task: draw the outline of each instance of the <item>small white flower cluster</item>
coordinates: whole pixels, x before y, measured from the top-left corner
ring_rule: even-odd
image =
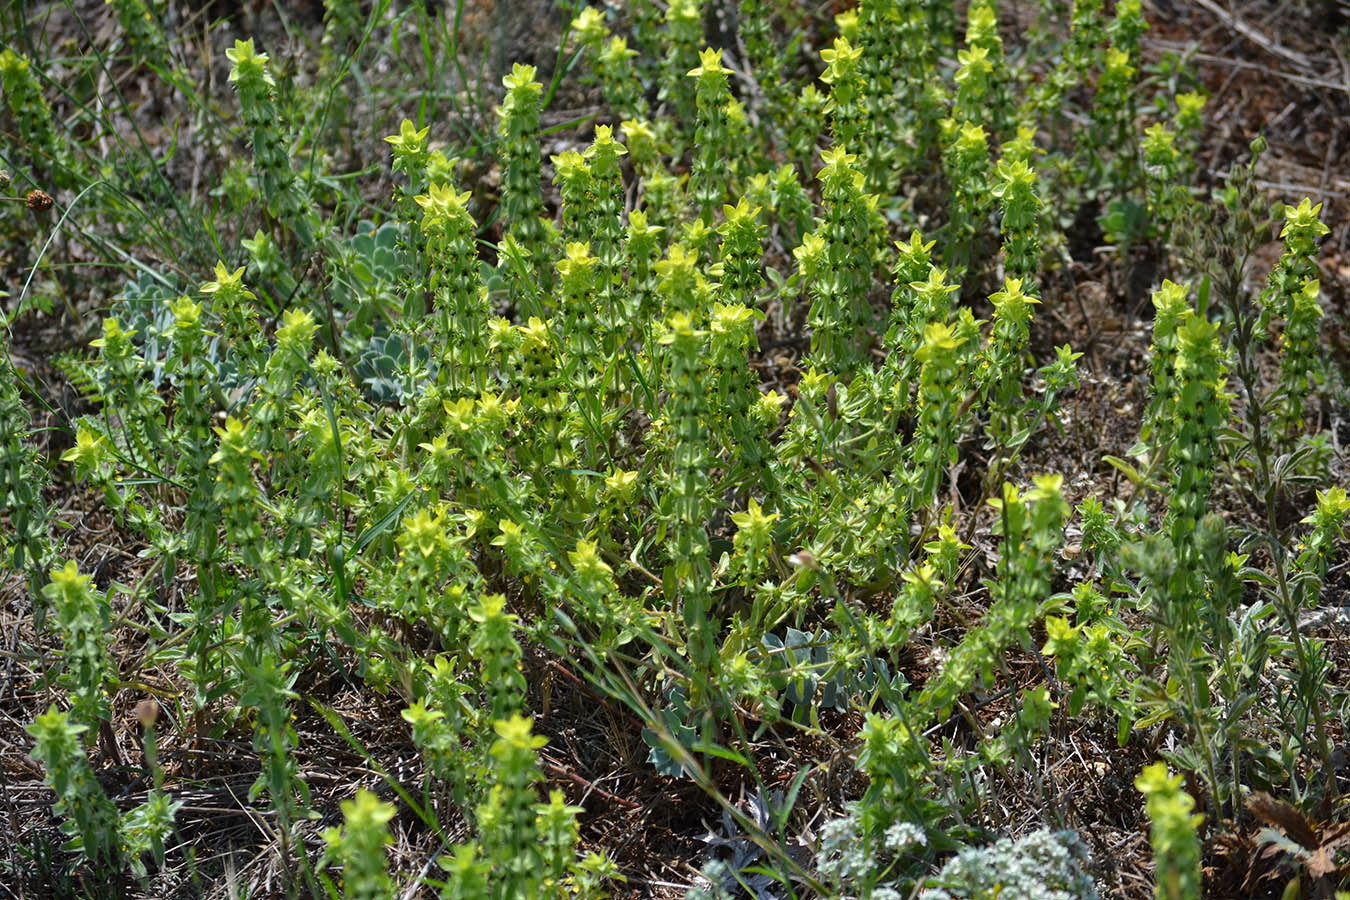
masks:
[[[852,807],[845,816],[831,821],[822,828],[820,844],[815,857],[817,874],[840,891],[840,900],[850,900],[861,887],[869,900],[900,900],[902,894],[890,886],[876,886],[866,893],[866,886],[873,883],[876,874],[883,866],[873,852],[875,847],[864,839],[860,831],[856,807]],[[927,837],[922,827],[908,822],[897,822],[884,831],[879,847],[894,857],[927,845]]]
[[[1076,832],[1069,830],[1053,831],[1042,829],[1016,840],[1007,837],[985,847],[964,849],[945,864],[940,874],[929,882],[932,886],[920,895],[921,900],[960,900],[993,896],[1019,897],[1028,900],[1098,900],[1099,896],[1092,879],[1083,869],[1089,860],[1088,849]]]

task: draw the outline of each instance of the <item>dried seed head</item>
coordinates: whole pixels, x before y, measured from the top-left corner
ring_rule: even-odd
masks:
[[[154,699],[147,699],[139,702],[135,708],[135,715],[142,726],[147,727],[153,726],[158,717],[159,709],[158,705]]]
[[[27,193],[25,197],[25,204],[29,210],[36,213],[45,212],[50,210],[54,203],[53,197],[43,191],[35,189]]]

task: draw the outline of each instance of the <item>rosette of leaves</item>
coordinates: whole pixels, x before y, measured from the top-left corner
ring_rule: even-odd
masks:
[[[765,634],[761,641],[765,654],[765,677],[779,692],[785,710],[794,722],[818,725],[819,710],[823,708],[842,712],[847,710],[854,699],[881,689],[897,687],[893,682],[903,675],[893,675],[889,664],[879,657],[865,656],[858,661],[855,652],[826,628],[810,633],[788,626],[781,637],[774,633]]]
[[[694,716],[687,693],[683,687],[676,685],[666,691],[666,705],[655,712],[659,720],[658,727],[647,726],[642,729],[641,736],[649,748],[648,761],[652,763],[658,774],[670,777],[680,777],[688,774],[677,758],[679,751],[673,753],[669,741],[686,749],[697,744],[697,732],[686,723]]]
[[[729,809],[724,807],[721,814],[719,834],[709,827],[699,839],[705,844],[723,851],[724,856],[710,858],[702,868],[702,874],[710,883],[710,890],[696,887],[687,894],[688,900],[712,900],[737,896],[741,890],[756,900],[784,900],[788,895],[772,872],[767,870],[764,850],[746,835]],[[770,792],[767,796],[758,790],[753,796],[745,799],[743,812],[762,834],[772,834],[776,829],[777,821],[786,815],[783,796],[778,792]]]
[[[360,385],[368,401],[383,406],[392,406],[404,403],[419,395],[422,385],[409,377],[410,364],[415,358],[418,370],[433,378],[437,370],[429,349],[425,344],[417,344],[415,351],[410,352],[408,339],[401,335],[387,333],[381,324],[352,363],[353,378]]]
[[[391,221],[378,226],[367,220],[363,220],[357,224],[356,233],[341,244],[338,253],[341,264],[335,268],[332,289],[336,305],[352,314],[345,327],[349,333],[364,334],[376,318],[398,308],[405,261],[400,245],[407,239],[407,227]]]

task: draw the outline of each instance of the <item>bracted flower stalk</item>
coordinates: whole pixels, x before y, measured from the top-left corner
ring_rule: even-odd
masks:
[[[567,244],[565,257],[557,263],[560,292],[559,306],[562,317],[562,332],[565,337],[566,354],[563,361],[564,372],[578,390],[591,390],[599,373],[597,366],[602,365],[600,330],[594,294],[597,259],[591,254],[589,244],[582,242]]]
[[[899,43],[893,39],[897,4],[892,0],[865,0],[858,5],[859,34],[863,52],[858,64],[865,122],[863,142],[871,150],[863,162],[867,190],[887,198],[896,196],[900,171],[898,164],[902,145],[900,96],[895,87],[895,76],[904,68]]]
[[[550,158],[555,170],[554,183],[558,188],[562,203],[562,225],[561,236],[566,244],[588,241],[595,225],[591,201],[592,197],[590,165],[578,151],[570,150]]]
[[[628,153],[623,144],[615,139],[611,126],[597,126],[593,143],[582,153],[591,166],[590,180],[592,229],[586,238],[596,259],[597,305],[600,317],[600,326],[606,359],[613,358],[628,331],[629,309],[622,279],[624,259],[624,190],[620,159]]]
[[[1036,279],[1040,270],[1042,204],[1037,192],[1037,175],[1025,159],[1005,159],[996,166],[993,194],[1000,201],[1005,273],[1007,278],[1018,280],[1030,296],[1039,295]]]
[[[485,594],[479,602],[467,611],[475,626],[468,646],[482,667],[482,681],[489,697],[489,715],[492,720],[500,720],[517,715],[525,708],[526,684],[521,668],[521,649],[513,634],[519,617],[505,611],[505,597],[499,594]]]
[[[1158,900],[1200,900],[1202,893],[1201,861],[1203,853],[1197,831],[1204,820],[1204,815],[1193,813],[1195,800],[1181,789],[1181,776],[1169,774],[1165,763],[1158,762],[1147,766],[1135,780],[1135,787],[1145,796],[1146,812],[1150,822],[1150,837],[1157,866],[1155,896]]]
[[[911,237],[911,244],[902,250],[896,268],[897,278],[906,277],[922,269],[924,274],[920,279],[898,285],[893,298],[892,322],[896,332],[894,337],[888,334],[888,344],[892,349],[887,363],[897,366],[899,386],[902,390],[901,401],[907,405],[910,386],[918,383],[923,360],[921,355],[929,326],[936,324],[946,325],[951,315],[953,296],[959,293],[961,285],[947,282],[947,271],[928,262],[934,242],[922,243],[922,236],[916,231]]]
[[[863,174],[855,167],[856,157],[838,146],[822,154],[823,167],[818,174],[825,203],[825,215],[814,241],[803,242],[810,254],[818,257],[808,281],[813,300],[808,319],[812,328],[811,351],[813,364],[850,380],[863,363],[866,351],[864,330],[870,323],[871,311],[867,300],[871,287],[871,261],[868,244],[871,231],[874,196],[863,193]]]
[[[199,291],[209,303],[209,311],[212,319],[219,323],[222,340],[227,341],[239,357],[241,370],[250,375],[259,375],[265,363],[264,330],[260,327],[256,297],[243,283],[244,266],[231,271],[218,261],[214,270],[214,280],[201,284]]]
[[[990,410],[989,433],[999,445],[1011,451],[1027,436],[1018,432],[1023,416],[1022,379],[1026,366],[1026,344],[1028,340],[1033,306],[1040,302],[1034,295],[1024,292],[1021,279],[1008,277],[1004,289],[991,295],[990,301],[994,308],[993,326],[988,346],[985,350],[985,368],[982,388],[985,402]]]
[[[423,662],[416,682],[425,686],[411,705],[401,713],[401,718],[411,726],[411,739],[426,761],[428,780],[448,781],[450,795],[455,805],[467,804],[479,789],[471,752],[464,739],[476,730],[475,715],[477,711],[469,702],[474,690],[472,681],[457,657],[440,654],[433,661]]]
[[[107,0],[113,7],[130,49],[133,64],[145,62],[162,72],[167,72],[170,62],[164,33],[145,0]]]
[[[915,284],[923,285],[935,271],[932,262],[932,251],[935,241],[925,242],[920,231],[916,230],[911,233],[909,242],[895,241],[897,256],[891,270],[895,287],[892,293],[890,316],[884,341],[887,351],[886,366],[897,366],[901,361],[907,348],[913,346],[910,340],[921,329],[925,318],[933,311],[917,308],[919,297]],[[940,319],[945,322],[950,308],[950,300],[941,303]],[[945,282],[945,274],[939,272],[939,277]]]
[[[647,213],[641,210],[635,210],[630,213],[626,232],[625,257],[629,277],[626,291],[629,308],[626,313],[628,320],[643,324],[644,332],[659,308],[661,300],[657,289],[658,281],[656,263],[660,256],[662,227],[649,224]],[[645,340],[638,343],[645,344]]]
[[[988,0],[978,0],[969,5],[965,38],[968,51],[973,55],[980,51],[985,64],[976,65],[982,71],[974,77],[980,84],[970,86],[979,92],[980,96],[976,102],[984,105],[985,117],[981,120],[987,123],[996,138],[1006,140],[1012,133],[1013,118],[1009,82],[1011,77],[1004,55],[1003,45],[999,30],[997,4]],[[959,85],[956,107],[962,108]]]
[[[913,470],[907,477],[910,496],[906,508],[916,510],[928,507],[948,466],[957,462],[956,425],[958,409],[963,399],[960,387],[960,362],[963,352],[963,339],[947,324],[937,320],[925,325],[922,344],[916,355],[921,367],[918,383],[918,424],[912,451]],[[903,481],[907,476],[896,475]]]
[[[257,53],[252,39],[238,41],[225,53],[232,65],[228,80],[236,89],[245,123],[252,131],[254,170],[259,180],[261,196],[265,198],[268,213],[289,228],[304,249],[314,247],[316,239],[315,229],[318,217],[304,184],[293,171],[285,137],[278,126],[286,119],[280,115],[274,100],[275,81],[268,67],[268,55]]]
[[[382,607],[408,621],[426,621],[451,647],[458,636],[463,619],[463,598],[466,583],[471,580],[468,552],[465,548],[468,539],[451,528],[444,505],[438,504],[432,509],[421,509],[403,519],[396,541],[399,548],[399,566],[389,581],[387,595],[382,585],[377,591]]]
[[[707,48],[700,52],[700,65],[686,73],[686,77],[694,80],[696,87],[697,124],[694,147],[695,156],[690,181],[690,193],[701,219],[712,226],[716,212],[723,204],[729,185],[727,181],[727,160],[734,155],[727,108],[731,98],[727,78],[731,71],[722,65],[722,50]]]
[[[773,547],[773,536],[774,524],[781,516],[775,512],[765,512],[757,500],[751,496],[745,512],[732,514],[731,519],[737,530],[733,540],[734,553],[731,562],[732,567],[740,584],[748,591],[753,590],[768,570],[770,561],[769,554]]]
[[[938,160],[940,152],[940,133],[939,124],[947,105],[940,79],[936,73],[939,42],[935,40],[927,4],[921,0],[895,0],[894,46],[899,65],[895,68],[896,106],[901,112],[900,132],[895,136],[902,149],[896,164],[899,172],[923,168]]]
[[[477,228],[468,210],[469,192],[459,193],[450,186],[431,184],[426,194],[416,196],[415,201],[423,210],[421,228],[425,235],[430,268],[430,286],[437,310],[438,340],[441,346],[438,376],[449,400],[475,396],[486,389],[489,357],[487,329],[491,311],[487,297],[478,282],[478,259],[474,235]]]
[[[1324,313],[1319,301],[1320,282],[1310,277],[1293,296],[1287,298],[1284,328],[1280,337],[1280,380],[1279,389],[1286,401],[1279,406],[1279,430],[1288,438],[1302,433],[1304,422],[1304,398],[1314,390],[1324,377],[1322,356],[1319,352],[1321,323]]]
[[[41,592],[52,608],[63,643],[61,682],[71,699],[71,716],[80,724],[88,727],[90,740],[111,717],[107,689],[117,682],[117,674],[107,647],[112,618],[107,596],[93,589],[92,576],[80,574],[75,562],[69,560],[65,566],[50,573],[50,582]]]
[[[1137,69],[1141,60],[1140,47],[1140,38],[1149,25],[1142,11],[1141,0],[1118,0],[1114,8],[1114,15],[1111,21],[1106,27],[1106,31],[1113,47],[1127,54],[1131,65]]]
[[[980,246],[992,208],[992,175],[987,133],[983,125],[949,119],[942,122],[947,148],[943,158],[944,169],[951,186],[949,220],[944,238],[946,249],[944,260],[957,282],[964,279],[974,265],[984,257]]]
[[[1285,245],[1284,252],[1269,276],[1266,288],[1259,298],[1261,309],[1259,331],[1264,333],[1271,318],[1283,318],[1285,323],[1280,343],[1281,357],[1281,376],[1278,390],[1286,400],[1280,407],[1278,426],[1287,441],[1301,430],[1303,422],[1303,402],[1310,383],[1317,383],[1322,374],[1318,369],[1317,356],[1319,321],[1323,314],[1318,299],[1317,241],[1331,230],[1319,220],[1322,204],[1314,205],[1305,197],[1297,207],[1286,205],[1284,209],[1285,223],[1280,233]]]
[[[578,836],[577,814],[583,812],[585,808],[568,804],[562,791],[555,789],[549,792],[549,802],[537,804],[536,832],[538,836],[544,867],[541,873],[540,894],[546,896],[551,892],[564,892],[569,888],[569,873],[577,868],[576,847]]]
[[[20,379],[9,358],[7,340],[0,334],[0,504],[8,513],[12,533],[6,536],[12,564],[15,570],[25,573],[39,631],[45,622],[47,609],[41,594],[47,571],[54,561],[55,550],[50,535],[50,513],[42,493],[50,478],[45,467],[40,465],[28,441],[31,430],[31,419],[18,390]],[[63,459],[80,449],[78,444]]]
[[[517,385],[524,420],[517,432],[520,442],[518,453],[521,464],[539,478],[543,478],[551,466],[562,464],[571,458],[572,410],[569,396],[559,383],[562,365],[559,358],[565,355],[557,346],[553,322],[531,317],[526,324],[515,326],[518,340],[521,369]]]
[[[708,619],[712,576],[706,527],[712,505],[708,492],[711,465],[706,422],[710,410],[704,367],[708,333],[695,327],[688,313],[681,310],[671,314],[658,341],[667,348],[666,389],[669,397],[663,415],[671,431],[672,450],[666,494],[662,504],[668,518],[668,546],[685,626],[685,640],[691,662],[702,672],[710,671],[716,656],[716,621]],[[663,293],[676,289],[673,275],[663,280]],[[677,598],[668,598],[674,606]]]
[[[834,147],[863,147],[870,150],[874,145],[864,143],[868,120],[864,99],[864,86],[860,69],[863,49],[850,44],[847,38],[841,36],[836,38],[832,47],[823,50],[819,53],[826,66],[819,79],[830,86],[828,110]],[[870,160],[865,160],[862,168],[866,169]]]
[[[672,0],[667,7],[663,37],[666,49],[659,99],[668,105],[673,112],[676,127],[684,131],[683,144],[692,137],[690,131],[696,123],[697,103],[696,85],[687,77],[687,73],[700,66],[699,48],[705,46],[702,0]]]
[[[502,81],[508,91],[498,111],[499,121],[497,129],[503,166],[502,189],[502,214],[507,235],[523,259],[515,259],[504,253],[500,264],[506,268],[513,300],[526,315],[542,313],[541,298],[548,295],[551,286],[550,251],[543,218],[542,165],[538,131],[543,85],[535,80],[535,67],[517,63]]]
[[[1171,458],[1176,467],[1167,515],[1172,540],[1181,562],[1187,562],[1185,547],[1191,546],[1191,535],[1207,508],[1218,448],[1218,431],[1228,419],[1230,396],[1224,392],[1225,377],[1224,352],[1217,326],[1200,316],[1192,315],[1177,330],[1178,346],[1173,368],[1174,398],[1171,407],[1173,437]]]
[[[959,124],[982,125],[991,121],[988,110],[989,98],[994,71],[994,63],[989,57],[989,47],[969,44],[957,54],[958,68],[954,76],[957,85],[951,117]]]
[[[485,799],[475,810],[479,850],[491,867],[491,898],[538,897],[548,870],[537,824],[539,800],[535,786],[542,778],[535,753],[548,743],[545,738],[532,734],[532,720],[516,714],[494,721],[493,727],[496,737],[491,746],[488,776],[491,786]]]
[[[1171,411],[1177,395],[1174,373],[1179,344],[1178,330],[1195,314],[1187,298],[1188,286],[1164,280],[1163,284],[1152,296],[1155,313],[1151,348],[1152,364],[1151,398],[1143,417],[1141,440],[1148,441],[1153,449],[1153,456],[1161,460],[1166,459],[1174,437],[1174,423]]]
[[[24,730],[36,740],[31,754],[43,767],[45,781],[57,794],[54,811],[65,819],[61,823],[62,831],[73,838],[68,847],[81,851],[88,860],[108,871],[117,871],[120,867],[119,823],[117,810],[102,788],[86,756],[83,734],[88,729],[87,725],[71,721],[69,714],[52,706]]]
[[[751,308],[755,307],[757,292],[765,286],[762,271],[763,254],[762,243],[764,228],[760,221],[760,208],[751,206],[743,196],[735,206],[723,206],[724,222],[717,228],[722,238],[720,261],[722,265],[721,294],[725,302]]]
[[[597,303],[595,276],[597,261],[586,243],[569,243],[566,257],[558,262],[560,306],[565,351],[561,360],[562,373],[574,399],[567,405],[587,422],[590,438],[581,445],[582,461],[588,468],[597,465],[615,423],[605,415],[604,402],[607,395],[613,396],[612,384],[602,384],[609,357],[604,355],[604,324]],[[566,488],[571,481],[563,480],[560,484]]]
[[[42,92],[40,84],[31,70],[30,59],[10,49],[0,50],[0,84],[9,110],[17,127],[19,140],[18,145],[26,148],[32,165],[55,185],[66,186],[65,174],[68,170],[67,152],[58,137],[52,111]]]
[[[717,441],[721,446],[728,471],[746,472],[751,482],[768,491],[773,482],[769,461],[772,455],[763,430],[753,419],[753,406],[757,397],[756,380],[749,367],[749,353],[755,346],[754,324],[756,315],[749,307],[732,302],[714,304],[710,326],[710,367],[707,375],[714,400],[710,405],[712,430]]]
[[[1167,672],[1177,691],[1164,691],[1159,718],[1176,711],[1190,730],[1211,791],[1215,810],[1223,808],[1217,769],[1222,740],[1210,710],[1208,681],[1216,664],[1211,656],[1201,652],[1206,634],[1220,641],[1208,619],[1213,611],[1226,623],[1223,606],[1229,594],[1218,590],[1224,534],[1223,520],[1206,514],[1218,447],[1218,432],[1229,416],[1229,396],[1225,392],[1225,354],[1217,325],[1190,310],[1185,301],[1186,288],[1168,283],[1159,308],[1164,328],[1175,328],[1175,349],[1165,393],[1151,409],[1158,430],[1152,443],[1172,474],[1168,506],[1163,523],[1164,535],[1127,547],[1130,564],[1141,573],[1156,625],[1167,638]]]
[[[903,445],[903,434],[899,426],[900,418],[912,409],[911,392],[920,366],[913,350],[926,322],[915,319],[928,311],[915,309],[920,296],[914,285],[924,285],[933,269],[931,262],[932,241],[924,242],[922,234],[916,229],[908,242],[896,241],[897,257],[891,271],[896,286],[892,292],[889,319],[882,343],[885,355],[882,365],[871,379],[872,396],[875,407],[872,416],[883,436],[878,457],[893,462]],[[946,320],[950,305],[946,297],[956,286],[943,287],[939,301],[942,306],[941,321]]]
[[[218,442],[212,430],[212,409],[216,407],[219,388],[211,378],[203,304],[184,295],[171,303],[173,318],[170,359],[178,375],[173,404],[172,432],[179,447],[177,477],[187,488],[181,555],[196,564],[197,591],[190,596],[194,621],[180,665],[196,690],[195,703],[204,704],[209,688],[219,680],[221,667],[212,664],[205,649],[212,641],[214,625],[219,612],[217,601],[221,565],[225,556],[219,542],[220,510],[214,499],[215,472],[209,462]],[[171,575],[177,562],[174,553],[165,560],[166,572]],[[77,467],[89,468],[88,463],[75,456]]]
[[[227,536],[246,565],[258,569],[271,560],[274,550],[265,545],[260,518],[262,495],[253,475],[253,464],[263,458],[256,446],[256,435],[250,425],[233,417],[228,417],[224,426],[214,429],[220,440],[219,448],[209,461],[218,468],[214,498],[219,505]]]
[[[387,825],[398,812],[393,805],[380,801],[375,794],[362,787],[353,799],[341,802],[344,826],[325,829],[322,836],[327,846],[326,857],[336,860],[342,869],[341,888],[342,896],[348,900],[390,900],[395,894],[395,885],[388,872],[384,849],[393,842]]]
[[[428,185],[428,171],[433,155],[428,146],[429,126],[418,129],[411,120],[402,119],[399,134],[386,136],[383,140],[390,145],[393,158],[391,169],[395,172],[402,172],[408,180],[407,186],[399,185],[396,190],[401,205],[410,215],[412,211],[406,199],[425,190]]]
[[[745,48],[745,52],[754,77],[767,102],[767,121],[781,123],[789,121],[794,99],[792,86],[785,75],[784,64],[785,57],[776,38],[773,4],[767,0],[739,0],[739,36]]]

